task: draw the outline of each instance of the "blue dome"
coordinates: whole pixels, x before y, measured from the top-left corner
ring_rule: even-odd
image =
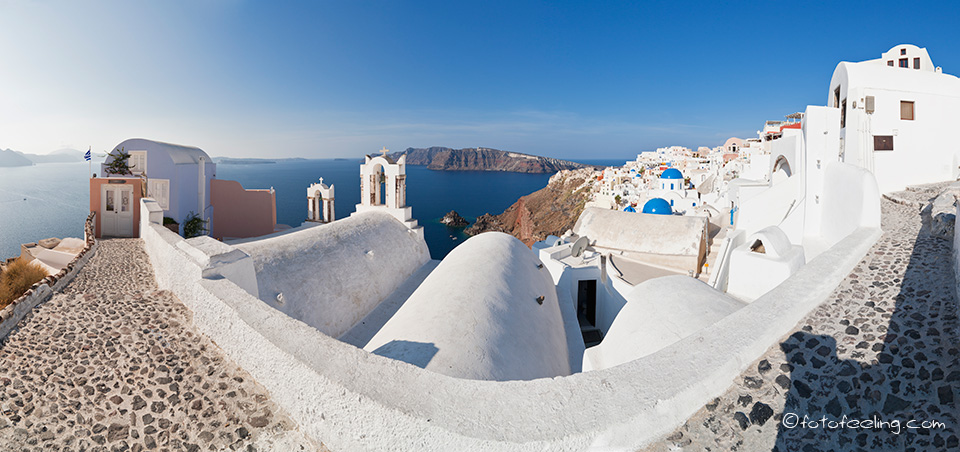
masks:
[[[674,168],[669,168],[662,172],[660,177],[664,179],[683,179],[682,173],[678,170]]]
[[[636,211],[632,206],[628,206],[622,210],[625,212],[633,212],[635,213]]]
[[[651,214],[672,215],[672,209],[669,202],[661,198],[652,198],[644,204],[642,212],[647,214]]]

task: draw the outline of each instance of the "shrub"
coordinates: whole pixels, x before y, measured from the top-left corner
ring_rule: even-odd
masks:
[[[184,220],[183,225],[183,236],[186,238],[191,238],[203,235],[209,232],[206,227],[207,222],[199,217],[195,212],[191,211]]]
[[[173,218],[164,216],[166,217],[163,217],[163,225],[175,224],[179,224]]]
[[[104,169],[106,173],[114,175],[126,175],[130,174],[130,169],[129,162],[130,154],[126,152],[122,148],[116,149],[109,154],[114,158],[110,163],[106,165]]]
[[[0,309],[5,307],[16,299],[23,295],[31,286],[42,279],[47,276],[46,272],[41,268],[30,263],[22,259],[18,259],[6,266],[0,277]]]

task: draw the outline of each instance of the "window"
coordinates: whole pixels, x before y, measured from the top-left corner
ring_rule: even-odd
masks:
[[[908,68],[909,66],[908,62],[908,58],[901,58],[899,61],[899,67],[904,68]]]
[[[914,58],[914,69],[920,69],[920,58],[916,57],[918,58]]]
[[[145,174],[147,170],[147,157],[146,155],[147,151],[129,151],[130,158],[128,162],[130,169],[131,173],[136,175]]]
[[[888,66],[893,67],[894,65],[894,61],[892,60],[888,60],[887,63]]]
[[[914,101],[901,101],[900,104],[901,120],[914,120]]]
[[[163,210],[169,210],[169,180],[165,179],[150,179],[148,182],[148,197],[150,197],[157,201],[160,206]]]
[[[906,49],[904,48],[903,47],[900,51],[900,55],[906,55]]]
[[[841,128],[845,128],[845,113],[846,109],[847,99],[843,99],[841,103],[841,109],[840,124]]]
[[[893,151],[893,136],[874,136],[874,151]]]

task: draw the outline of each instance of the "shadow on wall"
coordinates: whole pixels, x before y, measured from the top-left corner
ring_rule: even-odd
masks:
[[[882,270],[899,265],[901,253],[911,248],[911,240],[890,241],[868,253],[871,274],[880,275],[872,281],[860,275],[848,296],[859,299],[859,307],[846,313],[841,323],[846,329],[839,345],[839,353],[853,357],[850,361],[838,358],[838,341],[831,336],[811,334],[812,328],[807,325],[780,344],[790,367],[790,381],[776,380],[779,385],[789,387],[783,414],[775,417],[779,423],[775,451],[864,450],[960,450],[957,394],[960,389],[960,351],[954,338],[957,331],[957,302],[949,241],[933,237],[923,228],[917,237],[898,293],[894,295],[895,285],[900,282],[898,272]],[[875,353],[868,366],[860,363]],[[760,417],[770,418],[771,411]]]
[[[374,354],[401,361],[411,364],[424,369],[430,362],[439,350],[433,343],[427,343],[403,340],[392,340],[373,351]]]

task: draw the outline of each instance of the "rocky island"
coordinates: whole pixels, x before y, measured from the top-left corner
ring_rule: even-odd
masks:
[[[398,159],[401,155],[406,154],[406,165],[426,166],[430,169],[450,171],[496,171],[530,173],[553,173],[558,171],[585,168],[593,168],[593,166],[576,162],[488,148],[473,148],[455,149],[443,147],[432,147],[428,148],[409,148],[404,151],[390,154],[394,160]]]
[[[461,216],[454,210],[452,210],[443,217],[440,221],[441,223],[451,227],[465,227],[469,225],[469,222]]]
[[[530,247],[534,242],[545,239],[549,235],[561,235],[575,224],[590,196],[590,183],[598,172],[590,168],[574,170],[564,170],[551,177],[546,187],[521,198],[499,215],[485,214],[478,218],[474,224],[465,230],[467,234],[474,235],[490,231],[504,232],[513,235]]]

